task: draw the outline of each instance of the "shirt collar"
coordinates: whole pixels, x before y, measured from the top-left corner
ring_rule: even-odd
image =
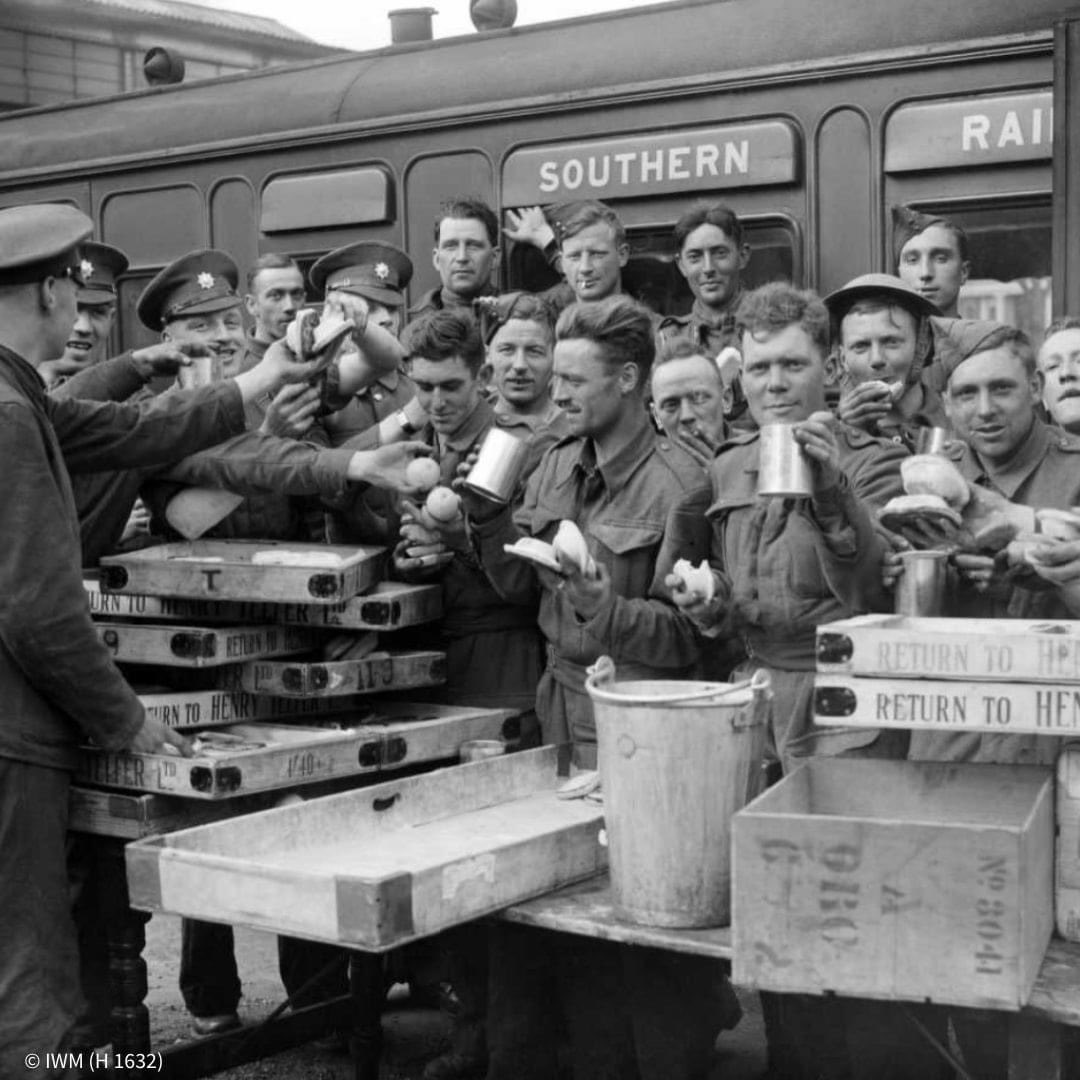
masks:
[[[507,402],[500,396],[496,396],[492,404],[495,415],[507,419],[501,426],[519,426],[528,427],[532,432],[548,425],[558,418],[562,411],[550,398],[544,411],[538,414],[526,414],[516,411],[511,404]]]
[[[579,482],[581,477],[587,477],[598,472],[602,478],[607,491],[612,492],[621,490],[644,461],[653,453],[658,437],[652,427],[647,414],[642,410],[639,427],[635,433],[614,456],[602,465],[597,464],[595,444],[591,438],[581,439],[577,459],[564,483],[572,480]]]
[[[493,411],[487,401],[480,397],[474,410],[460,428],[452,436],[446,437],[436,432],[435,439],[440,455],[450,451],[461,453],[468,451],[493,422]]]
[[[0,346],[0,371],[8,375],[11,382],[36,404],[43,404],[46,393],[45,384],[37,369],[20,355],[4,346]]]
[[[1006,497],[1012,499],[1020,488],[1040,466],[1048,451],[1051,443],[1049,427],[1036,416],[1029,432],[1010,459],[1001,466],[994,466],[985,462],[972,450],[971,454],[981,472]]]
[[[712,309],[703,304],[699,299],[695,298],[691,311],[692,317],[701,324],[718,331],[732,331],[735,327],[735,317],[734,313],[742,296],[741,289],[732,299],[722,314],[718,314]]]

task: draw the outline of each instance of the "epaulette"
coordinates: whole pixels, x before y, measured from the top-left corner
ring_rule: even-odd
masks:
[[[735,448],[746,445],[757,440],[760,432],[756,429],[751,431],[741,431],[730,434],[717,450],[715,456],[718,457],[727,452]]]

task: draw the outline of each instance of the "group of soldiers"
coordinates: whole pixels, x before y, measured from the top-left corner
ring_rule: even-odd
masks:
[[[191,753],[185,738],[148,717],[92,629],[80,574],[105,554],[170,538],[186,510],[199,510],[205,536],[386,544],[397,579],[441,582],[445,611],[434,640],[448,655],[445,701],[511,708],[521,716],[521,745],[567,743],[578,767],[596,768],[596,728],[584,683],[587,667],[606,653],[625,678],[738,677],[766,667],[775,693],[766,766],[775,779],[811,755],[1052,762],[1057,740],[817,727],[811,710],[816,626],[861,612],[890,610],[904,550],[938,545],[951,552],[947,614],[1064,618],[1080,611],[1080,541],[1050,540],[1034,511],[1080,505],[1080,318],[1056,321],[1037,345],[1009,326],[958,319],[958,294],[970,271],[966,235],[953,221],[895,208],[895,274],[865,274],[824,298],[780,281],[745,290],[742,277],[753,259],[736,213],[722,204],[695,204],[674,226],[674,264],[695,298],[687,315],[660,317],[622,292],[628,235],[614,210],[596,201],[508,214],[507,236],[531,249],[552,284],[541,292],[500,294],[494,286],[503,231],[489,206],[463,197],[447,202],[435,223],[433,261],[442,284],[405,309],[413,261],[390,243],[352,243],[317,260],[308,277],[285,255],[260,256],[245,278],[227,253],[207,249],[181,256],[146,285],[135,310],[161,342],[106,360],[125,254],[91,238],[91,220],[68,206],[0,210],[0,456],[7,466],[0,512],[0,972],[0,1076],[19,1075],[26,1052],[97,1045],[109,1003],[90,911],[73,920],[68,880],[93,871],[65,852],[68,786],[78,744]],[[706,1076],[719,1030],[738,1022],[738,1003],[715,962],[503,924],[460,928],[405,962],[408,978],[448,984],[455,1028],[450,1050],[428,1064],[425,1078],[644,1080]],[[929,1042],[886,1004],[763,996],[773,1076],[951,1076]],[[228,927],[185,924],[181,987],[201,1034],[235,1026],[241,990]],[[945,454],[970,490],[960,527],[930,517],[883,528],[878,512],[903,491],[900,466],[933,431],[945,431]],[[484,498],[461,483],[493,427],[529,442],[524,477],[509,505]],[[759,428],[787,423],[811,465],[811,495],[759,497]],[[1004,1077],[1003,1033],[985,1016],[924,1008],[921,1024],[946,1045],[951,1026],[973,1074]],[[322,325],[351,320],[348,344],[330,369],[289,345],[287,331],[310,294],[323,296]],[[522,536],[550,540],[565,519],[580,526],[592,560],[539,567],[505,550]],[[408,464],[428,454],[460,501],[459,511],[435,521],[421,508]],[[281,939],[281,977],[293,993],[328,965],[325,947]],[[203,360],[220,376],[209,385],[154,394],[147,384],[180,376]],[[713,589],[689,589],[674,567],[682,558],[711,567]],[[379,1032],[356,1038],[359,1068],[377,1076]],[[313,997],[345,988],[344,961]]]

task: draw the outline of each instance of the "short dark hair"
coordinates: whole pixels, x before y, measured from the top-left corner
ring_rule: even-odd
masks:
[[[801,327],[824,354],[828,354],[830,342],[830,317],[824,303],[817,294],[810,290],[801,290],[784,282],[773,282],[762,286],[744,295],[735,314],[737,332],[740,336],[748,332],[753,338],[778,333],[793,324]]]
[[[605,224],[611,227],[617,246],[626,243],[626,232],[624,224],[616,212],[606,204],[597,200],[583,200],[574,204],[572,209],[566,215],[556,214],[557,227],[556,231],[560,247],[564,241],[597,224]]]
[[[249,293],[254,292],[256,279],[260,273],[266,270],[291,269],[301,270],[298,264],[291,256],[280,253],[271,252],[260,256],[253,262],[246,275],[246,288]]]
[[[600,348],[607,363],[612,367],[631,362],[638,368],[640,392],[646,390],[656,352],[655,337],[651,315],[648,309],[622,293],[598,301],[572,304],[562,312],[555,327],[556,341],[579,339],[590,341]]]
[[[543,327],[549,342],[553,342],[555,314],[549,302],[543,296],[521,291],[488,297],[479,297],[473,301],[473,307],[478,316],[485,345],[489,345],[500,328],[513,319],[533,322]]]
[[[725,233],[737,247],[741,247],[743,242],[743,229],[738,217],[732,209],[725,204],[700,201],[695,204],[678,219],[673,230],[673,237],[676,253],[680,253],[687,238],[693,231],[706,224],[713,225]]]
[[[478,373],[484,361],[484,348],[477,321],[467,310],[443,309],[434,312],[416,324],[409,336],[410,360],[419,358],[436,363],[460,357],[474,376]]]
[[[445,219],[468,220],[479,220],[484,226],[490,243],[494,247],[499,245],[499,223],[494,211],[487,203],[478,198],[463,196],[444,201],[440,206],[434,225],[434,239],[437,246],[439,242],[441,225]]]
[[[935,215],[935,219],[918,233],[914,233],[909,240],[936,225],[943,228],[954,236],[959,256],[961,261],[968,261],[970,244],[966,231],[952,219]],[[907,241],[901,248],[906,245]]]
[[[1080,317],[1067,315],[1053,320],[1046,329],[1043,338],[1043,342],[1053,335],[1060,332],[1071,329],[1080,329]]]

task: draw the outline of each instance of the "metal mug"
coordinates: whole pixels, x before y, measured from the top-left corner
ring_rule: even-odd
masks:
[[[900,554],[903,569],[895,588],[895,612],[902,615],[931,617],[943,615],[944,607],[948,553],[943,551],[907,551]]]
[[[180,386],[185,389],[192,389],[213,384],[221,381],[223,377],[223,361],[220,356],[212,355],[205,355],[190,358],[190,365],[184,366],[179,369],[178,378]]]
[[[772,424],[760,428],[758,495],[791,497],[810,496],[813,492],[813,473],[811,463],[794,436],[794,426],[790,424]]]
[[[477,739],[463,742],[459,749],[459,760],[463,763],[473,762],[504,755],[506,751],[506,745],[502,740],[484,739]]]
[[[490,430],[483,441],[476,461],[464,482],[469,489],[492,501],[504,504],[510,501],[514,494],[528,453],[528,442],[496,427]]]
[[[919,427],[915,442],[915,455],[927,455],[932,454],[943,455],[951,439],[951,434],[949,429],[941,427]]]

